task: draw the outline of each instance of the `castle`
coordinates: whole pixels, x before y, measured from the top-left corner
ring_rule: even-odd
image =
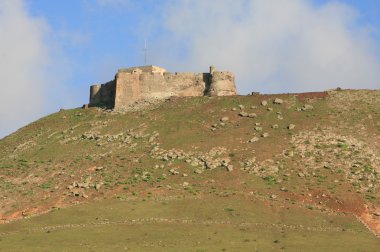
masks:
[[[211,65],[209,73],[169,73],[163,68],[155,66],[141,66],[131,68],[119,69],[113,80],[109,82],[99,85],[92,85],[90,89],[90,99],[89,106],[105,106],[109,108],[122,109],[135,102],[144,99],[159,99],[174,96],[182,97],[187,96],[224,96],[237,95],[234,73],[222,71],[218,71]]]

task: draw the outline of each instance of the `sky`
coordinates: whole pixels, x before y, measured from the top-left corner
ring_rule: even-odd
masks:
[[[210,65],[215,65],[218,69],[233,71],[236,75],[236,83],[239,94],[244,95],[251,92],[272,93],[321,91],[338,87],[380,89],[380,1],[376,0],[68,0],[62,1],[40,0],[0,0],[0,139],[35,120],[63,108],[76,108],[88,102],[90,85],[111,80],[119,68],[144,65],[144,41],[147,40],[147,64],[161,66],[172,72],[207,72]]]

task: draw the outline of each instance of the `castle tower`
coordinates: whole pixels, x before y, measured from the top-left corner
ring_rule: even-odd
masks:
[[[210,67],[210,72],[211,76],[216,70],[216,67],[212,65]]]
[[[101,88],[101,85],[97,84],[96,85],[92,85],[90,88],[90,95],[89,104],[91,105],[95,105],[99,103],[100,101],[100,92],[99,92]]]
[[[210,66],[210,84],[208,92],[208,95],[213,96],[226,96],[237,95],[237,92],[235,84],[235,77],[233,73],[231,72],[221,71],[217,71],[215,67],[214,66]]]

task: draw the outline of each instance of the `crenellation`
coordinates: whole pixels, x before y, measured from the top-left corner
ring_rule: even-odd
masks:
[[[119,69],[114,80],[104,84],[91,86],[90,91],[90,106],[104,106],[118,109],[126,107],[134,102],[139,100],[152,98],[159,99],[175,96],[183,97],[188,96],[223,96],[236,95],[235,79],[233,73],[224,71],[217,71],[215,67],[211,65],[209,73],[201,73],[181,72],[169,73],[163,68],[155,66],[142,66]]]

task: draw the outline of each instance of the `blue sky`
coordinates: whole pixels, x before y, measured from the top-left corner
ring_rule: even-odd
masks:
[[[240,95],[255,91],[275,93],[324,90],[340,86],[344,88],[380,88],[380,77],[378,73],[380,66],[380,0],[342,0],[338,1],[320,0],[116,0],[0,0],[0,53],[1,57],[0,84],[4,92],[0,104],[0,138],[40,117],[58,110],[62,107],[69,108],[80,106],[88,101],[88,91],[91,84],[111,80],[118,68],[144,64],[143,46],[146,38],[148,45],[148,63],[165,67],[170,71],[207,71],[209,65],[213,64],[222,69],[234,71],[237,76],[236,82]]]

